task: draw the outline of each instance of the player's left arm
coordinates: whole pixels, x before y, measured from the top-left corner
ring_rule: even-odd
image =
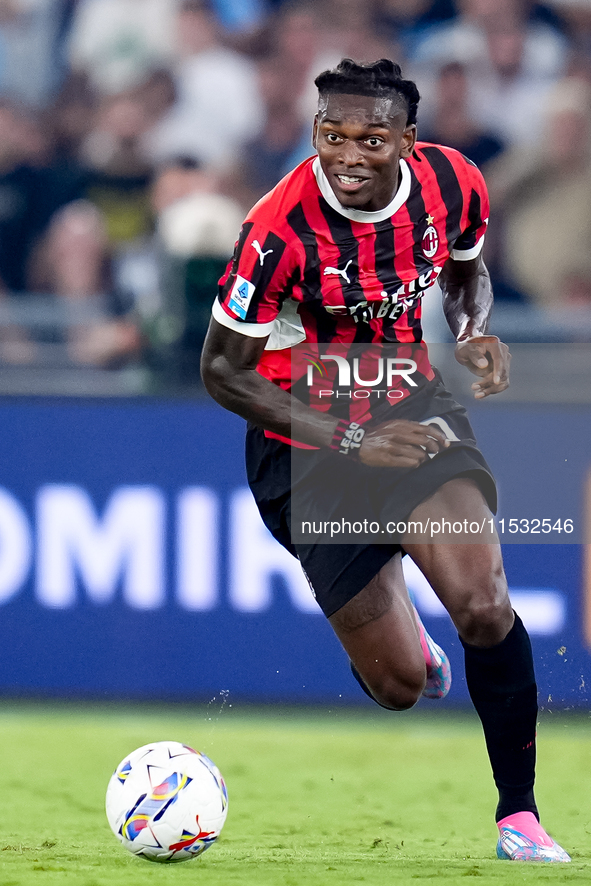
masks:
[[[467,261],[448,258],[440,277],[440,283],[443,294],[443,309],[448,324],[458,343],[455,352],[456,359],[481,379],[472,385],[476,399],[482,399],[488,395],[501,392],[509,386],[509,373],[510,355],[508,347],[496,336],[488,334],[488,326],[493,303],[493,294],[489,273],[480,254],[475,258]]]

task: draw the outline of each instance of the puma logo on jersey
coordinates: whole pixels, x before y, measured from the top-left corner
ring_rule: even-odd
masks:
[[[341,270],[337,268],[331,267],[326,267],[324,271],[324,275],[337,275],[343,277],[346,283],[350,284],[350,279],[347,273],[347,270],[350,264],[352,264],[352,260],[349,260],[346,265],[344,269]]]
[[[270,249],[264,252],[263,251],[258,239],[254,239],[251,245],[259,255],[260,266],[262,267],[264,263],[265,257],[273,252],[273,249]]]

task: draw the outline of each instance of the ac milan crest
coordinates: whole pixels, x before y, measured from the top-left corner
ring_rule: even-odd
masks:
[[[439,239],[437,231],[433,224],[429,224],[423,237],[422,244],[422,248],[424,255],[428,258],[432,258],[437,251],[439,244]]]

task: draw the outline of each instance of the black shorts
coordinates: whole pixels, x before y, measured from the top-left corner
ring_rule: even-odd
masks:
[[[496,512],[497,496],[494,478],[477,445],[465,410],[452,397],[437,377],[414,395],[392,408],[392,418],[419,421],[440,417],[456,439],[448,448],[415,469],[381,468],[370,467],[327,449],[301,450],[265,436],[262,430],[249,425],[246,441],[246,461],[248,481],[265,525],[279,542],[299,559],[317,600],[325,615],[329,617],[357,594],[401,548],[395,535],[386,535],[386,541],[377,543],[375,534],[355,533],[354,541],[343,543],[340,536],[331,543],[308,541],[300,526],[302,515],[312,517],[319,490],[323,514],[330,520],[357,521],[372,515],[383,525],[405,522],[416,506],[453,477],[471,477],[477,482],[492,512]]]

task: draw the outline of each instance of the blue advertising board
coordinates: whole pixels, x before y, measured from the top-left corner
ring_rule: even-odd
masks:
[[[0,650],[0,692],[6,695],[151,698],[178,700],[206,699],[227,692],[230,698],[277,702],[366,703],[350,674],[346,657],[318,609],[297,562],[274,541],[263,526],[246,485],[243,460],[244,422],[212,404],[180,401],[21,401],[0,402],[0,613],[4,638]],[[506,569],[515,605],[530,629],[536,657],[542,705],[581,706],[588,704],[591,669],[589,622],[590,571],[581,544],[538,544],[505,544]],[[502,517],[534,517],[539,477],[545,477],[562,514],[583,526],[586,482],[591,460],[587,445],[588,407],[523,409],[497,407],[471,416],[486,454],[499,480]],[[428,628],[448,650],[456,676],[450,700],[467,701],[460,643],[447,615],[420,574],[409,561],[406,577]],[[528,451],[528,478],[516,469],[510,448],[521,444]]]

